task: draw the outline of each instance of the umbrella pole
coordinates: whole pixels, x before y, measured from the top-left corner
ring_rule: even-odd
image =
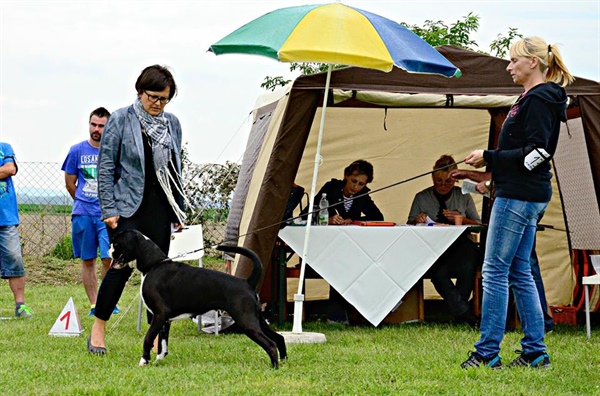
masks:
[[[319,167],[322,162],[322,157],[320,153],[327,105],[332,68],[332,64],[329,64],[327,73],[323,104],[318,137],[317,147],[315,157],[312,183],[311,186],[311,193],[309,197],[309,210],[306,227],[301,266],[298,288],[298,292],[294,296],[294,313],[292,333],[302,333],[302,327],[303,305],[304,299],[303,288],[305,273],[305,269],[307,258],[310,230],[312,222],[314,204],[314,200]]]

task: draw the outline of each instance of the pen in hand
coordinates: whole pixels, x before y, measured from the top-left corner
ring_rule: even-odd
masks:
[[[342,218],[337,209],[338,208],[334,208],[334,210],[336,214],[332,219],[332,223],[337,225],[341,225],[345,224],[345,220]]]
[[[339,222],[337,218],[338,216],[339,218],[339,213],[336,207],[332,208],[334,209],[335,213],[336,214],[332,220],[333,220],[334,224],[339,224]]]

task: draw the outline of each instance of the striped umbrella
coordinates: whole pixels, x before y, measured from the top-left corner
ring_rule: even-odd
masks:
[[[356,66],[390,72],[395,65],[409,72],[441,75],[447,77],[460,77],[461,72],[435,49],[408,29],[396,22],[375,14],[336,2],[330,4],[297,6],[279,9],[266,14],[246,24],[212,45],[209,50],[217,55],[228,54],[249,54],[266,56],[283,62],[312,62],[329,64],[327,75],[312,181],[309,208],[313,208],[319,164],[323,161],[320,154],[332,66],[336,64]],[[304,296],[302,292],[312,214],[309,210],[298,290],[294,298],[295,302],[293,333],[302,333],[301,322]]]
[[[212,45],[208,50],[218,55],[232,53],[240,53],[266,56],[284,62],[309,62],[350,65],[390,72],[394,65],[409,72],[437,74],[449,77],[460,76],[460,71],[436,50],[408,29],[396,22],[375,14],[339,3],[321,5],[306,5],[279,9],[266,14],[248,23]]]

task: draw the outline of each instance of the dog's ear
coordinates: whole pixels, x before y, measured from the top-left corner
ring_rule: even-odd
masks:
[[[138,231],[136,231],[136,235],[139,239],[140,237],[143,238],[145,240],[151,241],[151,239],[144,234]]]
[[[123,231],[119,231],[115,236],[113,239],[115,241],[120,241],[124,239],[126,235],[127,231],[127,230]]]
[[[121,249],[132,244],[136,239],[136,232],[133,230],[125,230],[117,233],[113,239],[112,243],[117,247]]]

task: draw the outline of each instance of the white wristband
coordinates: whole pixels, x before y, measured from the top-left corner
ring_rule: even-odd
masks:
[[[551,157],[549,153],[545,149],[541,148],[536,148],[526,156],[524,160],[524,165],[528,170],[532,170],[543,162],[547,159]]]

